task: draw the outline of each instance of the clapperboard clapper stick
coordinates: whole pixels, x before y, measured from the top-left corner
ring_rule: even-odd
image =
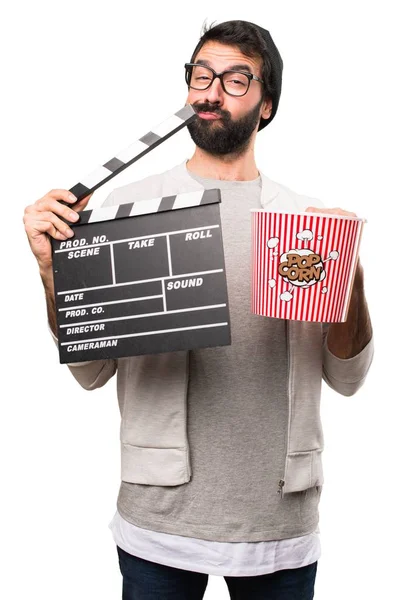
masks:
[[[196,113],[189,103],[169,118],[153,128],[141,138],[125,149],[117,153],[114,157],[85,177],[78,183],[69,190],[76,197],[78,201],[89,195],[122,171],[176,133],[191,122],[196,118]]]
[[[61,363],[85,361],[226,345],[231,343],[227,287],[219,205],[221,199],[220,190],[202,190],[142,201],[82,211],[78,223],[70,224],[75,235],[69,240],[59,242],[52,239],[54,277],[60,359]],[[85,196],[116,174],[118,170],[104,180],[83,181],[80,185],[92,185],[80,193]]]

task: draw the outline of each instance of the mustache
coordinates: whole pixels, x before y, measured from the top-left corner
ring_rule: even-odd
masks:
[[[218,104],[206,103],[198,103],[193,105],[193,108],[197,113],[202,112],[207,113],[205,112],[210,112],[215,114],[221,117],[222,119],[227,121],[231,119],[231,113],[228,111],[220,108]]]

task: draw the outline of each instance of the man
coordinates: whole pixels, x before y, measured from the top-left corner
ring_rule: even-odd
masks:
[[[110,525],[117,545],[123,581],[123,599],[202,599],[209,574],[224,575],[232,600],[312,599],[320,549],[318,535],[318,505],[323,482],[321,466],[322,435],[319,411],[321,376],[338,392],[350,396],[362,385],[372,359],[373,347],[371,327],[363,289],[362,267],[358,265],[347,322],[322,328],[321,324],[263,318],[250,314],[250,209],[257,208],[354,214],[340,209],[325,210],[318,200],[299,195],[267,178],[258,170],[253,156],[257,131],[268,125],[276,113],[281,91],[282,60],[269,32],[245,21],[230,21],[205,30],[186,68],[187,102],[193,105],[199,117],[188,127],[196,147],[192,159],[166,172],[114,190],[104,204],[119,204],[206,188],[221,188],[221,215],[231,319],[232,346],[69,364],[72,374],[86,390],[102,386],[117,372],[121,425],[122,478],[116,514]],[[61,241],[74,235],[61,218],[75,223],[88,198],[78,203],[66,190],[53,190],[26,210],[25,223],[30,245],[37,259],[46,293],[51,330],[57,335],[49,235]]]

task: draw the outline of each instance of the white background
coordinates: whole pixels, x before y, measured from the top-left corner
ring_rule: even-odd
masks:
[[[74,0],[68,3],[41,0],[10,3],[2,16],[2,87],[1,134],[2,200],[1,220],[2,294],[1,346],[2,358],[0,435],[1,469],[1,560],[0,597],[10,600],[32,597],[47,599],[120,599],[121,578],[108,524],[114,512],[119,484],[119,417],[113,380],[103,389],[89,394],[81,389],[60,362],[48,332],[41,283],[24,234],[22,219],[24,207],[55,187],[68,188],[185,104],[184,66],[201,34],[201,23],[239,18],[256,22],[270,30],[284,60],[283,92],[276,118],[257,138],[256,162],[264,173],[298,192],[320,198],[330,207],[339,206],[368,218],[360,255],[366,272],[366,289],[375,332],[376,356],[366,384],[354,397],[344,398],[324,387],[322,410],[326,444],[324,460],[326,482],[321,503],[322,556],[316,584],[316,600],[405,598],[409,580],[410,496],[409,320],[410,144],[410,37],[405,1],[327,1],[168,3],[117,2]],[[191,155],[193,147],[187,131],[183,131],[95,193],[91,207],[98,206],[113,187],[170,168]],[[229,598],[223,578],[211,576],[205,599]]]

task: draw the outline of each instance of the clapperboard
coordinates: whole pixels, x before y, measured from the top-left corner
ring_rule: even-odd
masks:
[[[78,222],[72,226],[75,236],[65,241],[52,240],[54,281],[57,316],[60,362],[64,363],[184,350],[196,348],[227,345],[231,343],[229,311],[219,204],[221,200],[220,189],[194,192],[83,211]],[[77,197],[83,197],[101,185],[94,176],[77,185]],[[100,175],[112,176],[100,171]]]

